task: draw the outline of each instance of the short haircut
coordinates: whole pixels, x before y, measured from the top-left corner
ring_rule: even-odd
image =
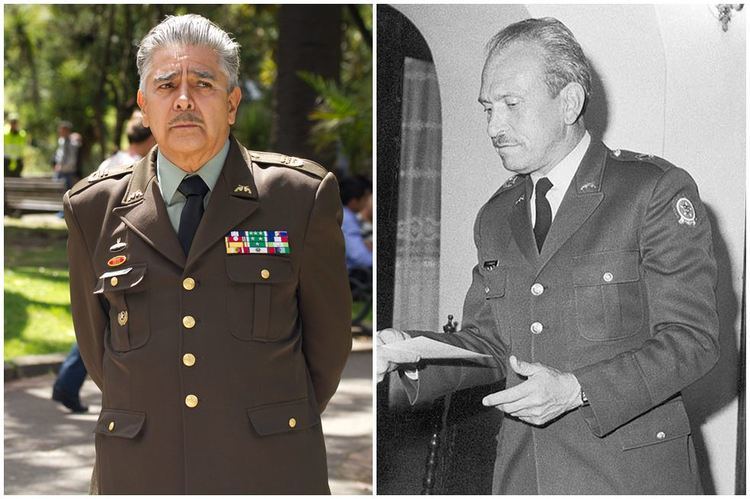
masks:
[[[222,70],[226,75],[229,81],[228,90],[233,90],[238,84],[239,60],[239,51],[240,45],[235,41],[223,30],[209,20],[201,16],[192,14],[177,16],[168,16],[159,24],[153,28],[149,32],[140,42],[137,57],[137,67],[140,80],[140,87],[141,91],[145,90],[145,79],[149,72],[154,52],[161,48],[172,46],[194,46],[207,48],[216,52]]]
[[[130,144],[135,144],[142,143],[148,140],[152,135],[150,128],[143,126],[142,116],[139,114],[133,116],[127,124],[126,127],[126,135]]]
[[[544,51],[545,82],[551,97],[556,97],[567,84],[573,82],[579,83],[584,89],[587,103],[591,95],[591,69],[582,49],[572,33],[564,24],[555,18],[547,17],[538,19],[532,18],[523,20],[506,27],[491,38],[486,47],[487,61],[494,54],[515,42],[534,42]]]
[[[345,177],[341,179],[339,185],[340,197],[343,205],[345,206],[352,200],[361,198],[371,191],[371,188],[368,181],[359,176],[355,176],[353,177]]]

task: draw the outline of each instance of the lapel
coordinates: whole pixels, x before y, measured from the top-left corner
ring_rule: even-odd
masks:
[[[244,219],[254,212],[258,206],[258,195],[251,169],[253,163],[246,155],[244,148],[237,142],[235,138],[230,136],[230,146],[224,166],[211,195],[209,202],[199,226],[187,257],[186,267],[190,266],[218,240],[222,238]]]
[[[124,196],[119,205],[112,210],[129,227],[155,250],[182,268],[185,263],[185,257],[174,230],[170,223],[168,214],[156,180],[156,147],[149,154],[135,164],[132,175]]]
[[[510,214],[510,221],[511,233],[521,253],[535,269],[537,267],[539,254],[536,245],[530,220],[528,200],[531,198],[532,181],[529,175],[525,175],[523,182],[519,183],[519,187],[515,188],[513,192],[513,204]]]
[[[592,138],[591,143],[564,197],[548,233],[539,258],[537,269],[537,275],[568,239],[577,231],[596,209],[604,198],[604,194],[601,190],[602,178],[607,154],[607,150],[603,143]],[[536,247],[534,242],[533,252],[536,253]]]

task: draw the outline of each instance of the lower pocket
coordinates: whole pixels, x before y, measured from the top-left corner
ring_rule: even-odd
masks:
[[[258,435],[263,436],[304,430],[320,423],[320,417],[316,405],[307,398],[277,403],[247,409],[247,414],[252,427]]]
[[[100,414],[94,432],[101,435],[120,438],[133,439],[137,437],[141,432],[145,423],[146,417],[145,412],[114,409],[103,409]]]

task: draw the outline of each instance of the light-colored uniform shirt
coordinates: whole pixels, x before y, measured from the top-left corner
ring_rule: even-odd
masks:
[[[181,169],[166,158],[158,150],[157,159],[157,180],[162,197],[165,201],[166,207],[171,224],[176,232],[178,232],[181,214],[187,198],[177,190],[184,177],[198,174],[210,189],[204,198],[204,208],[207,207],[211,194],[220,174],[227,156],[229,147],[228,139],[220,151],[196,172],[191,174]]]
[[[546,197],[550,205],[552,214],[552,220],[553,222],[564,196],[589,146],[591,138],[587,130],[584,135],[574,149],[554,167],[546,176],[551,181],[553,185],[547,193]],[[535,189],[537,181],[544,176],[536,172],[530,173],[534,188],[530,200],[530,208],[532,227],[534,226],[536,217],[535,200]]]

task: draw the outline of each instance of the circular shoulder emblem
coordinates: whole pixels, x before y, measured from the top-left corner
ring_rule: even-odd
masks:
[[[696,215],[694,207],[692,203],[688,198],[682,197],[677,200],[676,205],[676,209],[679,216],[679,224],[684,224],[692,226],[696,224]]]

